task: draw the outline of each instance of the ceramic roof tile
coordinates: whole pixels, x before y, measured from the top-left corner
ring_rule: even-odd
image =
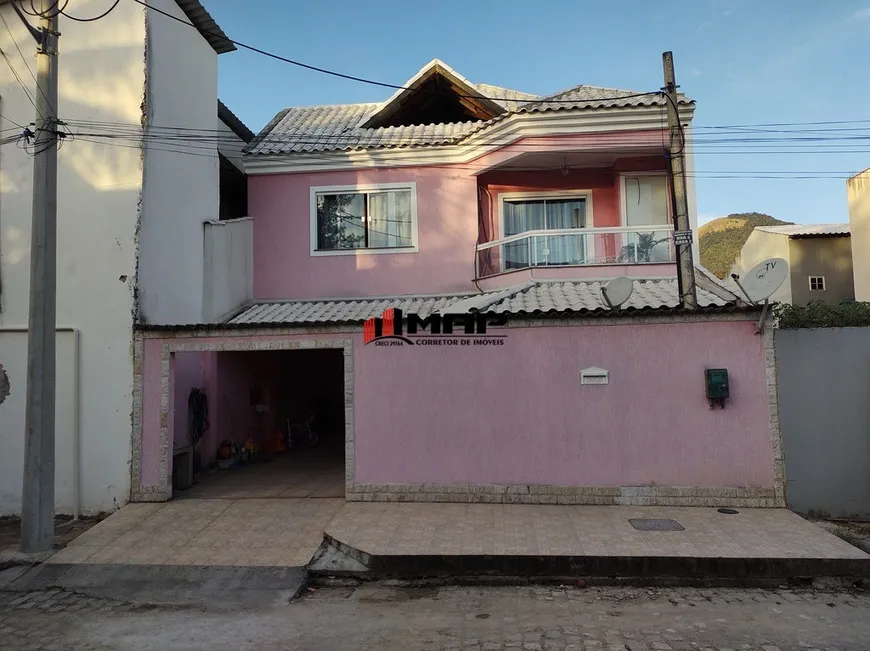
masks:
[[[259,133],[246,149],[247,154],[259,155],[432,146],[454,144],[471,135],[516,114],[583,109],[663,106],[665,100],[655,93],[638,95],[636,91],[581,85],[547,96],[540,96],[487,84],[470,84],[482,96],[492,100],[507,112],[488,121],[481,120],[459,123],[369,128],[360,127],[366,118],[383,109],[385,102],[377,103],[292,107],[283,110]],[[680,104],[690,104],[694,101],[680,95]],[[455,74],[445,63],[437,62]]]
[[[599,313],[612,313],[602,300],[601,291],[606,281],[540,281],[504,289],[470,295],[452,295],[416,297],[410,296],[358,299],[312,301],[287,301],[255,304],[228,321],[228,325],[273,325],[336,324],[359,323],[368,318],[380,316],[384,310],[393,307],[425,317],[441,311],[454,312],[478,311],[519,315],[541,315]],[[620,310],[658,310],[676,308],[679,304],[676,279],[634,280],[634,291]],[[697,294],[700,307],[721,308],[738,303],[737,298],[720,284],[698,274]]]
[[[850,235],[850,223],[830,223],[828,224],[800,224],[773,226],[759,226],[755,229],[766,232],[786,235],[791,238],[812,237],[839,236]]]

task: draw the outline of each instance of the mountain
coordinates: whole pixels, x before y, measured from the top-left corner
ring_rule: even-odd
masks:
[[[756,226],[786,225],[793,223],[776,219],[767,214],[750,212],[730,214],[725,217],[716,219],[700,227],[698,233],[701,263],[718,277],[723,278],[729,271],[741,249]]]

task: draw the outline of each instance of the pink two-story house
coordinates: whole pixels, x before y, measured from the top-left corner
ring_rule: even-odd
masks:
[[[197,449],[203,466],[212,465],[220,441],[253,439],[266,447],[276,433],[316,412],[322,451],[318,467],[342,468],[346,499],[738,506],[784,505],[782,461],[770,330],[757,334],[759,315],[700,268],[696,275],[699,309],[680,308],[667,174],[665,105],[662,95],[580,85],[545,98],[471,81],[435,59],[383,103],[298,107],[282,110],[245,149],[249,218],[222,223],[219,250],[207,234],[207,258],[218,267],[211,290],[226,311],[210,323],[143,326],[136,343],[136,409],[134,413],[133,500],[170,499],[174,447],[184,446],[187,423],[186,400],[191,387],[203,387],[209,398],[211,428]],[[620,308],[609,307],[600,289],[618,275],[633,279],[633,293]],[[726,369],[730,392],[722,405],[707,399],[707,369]],[[679,110],[685,134],[690,134],[694,102],[681,96]],[[694,186],[689,173],[690,220],[695,229]],[[686,137],[687,166],[692,169],[691,139]]]

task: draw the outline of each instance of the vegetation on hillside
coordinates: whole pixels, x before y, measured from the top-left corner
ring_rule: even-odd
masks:
[[[767,214],[750,212],[752,213],[737,213],[716,219],[700,227],[698,231],[701,264],[720,278],[724,278],[731,268],[744,244],[756,226],[786,225],[793,223],[776,219]]]

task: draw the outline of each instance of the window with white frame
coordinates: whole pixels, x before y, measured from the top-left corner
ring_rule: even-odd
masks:
[[[377,250],[408,249],[415,246],[416,199],[414,184],[403,186],[383,186],[370,189],[321,188],[313,189],[314,210],[312,226],[315,230],[313,241],[315,251]]]
[[[809,283],[810,291],[825,291],[825,276],[809,276]]]
[[[644,226],[657,225],[668,226],[671,222],[668,197],[668,188],[667,177],[663,175],[634,175],[627,174],[622,177],[624,185],[624,204],[623,209],[626,226]]]
[[[582,194],[575,196],[531,197],[505,198],[503,202],[503,228],[505,238],[531,231],[560,231],[586,228],[589,196]],[[505,244],[505,268],[521,268],[540,265],[563,265],[582,264],[586,259],[587,244],[585,234],[535,235]]]

